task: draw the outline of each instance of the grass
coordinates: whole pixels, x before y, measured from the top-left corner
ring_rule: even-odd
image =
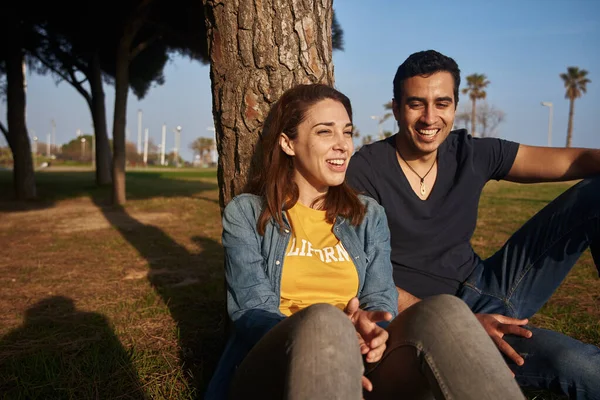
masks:
[[[215,170],[153,170],[127,172],[128,203],[125,207],[116,208],[109,205],[109,188],[96,188],[92,171],[56,172],[45,170],[36,174],[38,190],[43,200],[23,203],[12,202],[9,189],[0,191],[0,310],[0,399],[73,399],[96,398],[133,399],[200,399],[214,369],[224,342],[223,251],[220,242],[221,227]],[[492,182],[486,186],[479,211],[480,217],[473,241],[476,250],[484,257],[492,254],[527,219],[570,184],[521,185]],[[535,325],[557,330],[600,346],[600,284],[589,254],[585,254],[550,301],[534,318]],[[11,174],[0,170],[0,188],[11,188]],[[552,394],[529,392],[530,399],[557,399]]]

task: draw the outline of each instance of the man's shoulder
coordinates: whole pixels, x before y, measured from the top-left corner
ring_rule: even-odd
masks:
[[[466,142],[470,142],[473,138],[466,129],[455,129],[450,132],[445,142],[447,147],[451,148],[455,148],[460,146]]]
[[[396,135],[394,135],[387,138],[363,145],[352,157],[356,159],[361,158],[369,161],[373,159],[381,159],[382,155],[394,150],[394,139]]]
[[[465,129],[456,129],[451,131],[446,141],[450,144],[468,144],[474,146],[479,145],[483,145],[494,142],[511,142],[511,141],[504,139],[496,137],[486,136],[488,137],[477,137],[473,136]]]
[[[481,150],[501,144],[509,141],[500,138],[492,137],[474,137],[465,129],[457,129],[451,131],[444,144],[446,150],[452,152],[461,152],[470,149],[476,149]]]

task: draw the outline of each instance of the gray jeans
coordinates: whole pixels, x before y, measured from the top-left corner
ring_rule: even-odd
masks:
[[[237,370],[231,389],[231,399],[259,398],[264,399],[298,399],[357,400],[363,397],[361,377],[364,373],[373,383],[373,393],[364,392],[365,399],[419,399],[426,398],[471,400],[500,399],[525,399],[498,350],[465,303],[454,296],[440,295],[425,299],[406,310],[392,321],[388,328],[390,335],[385,353],[379,362],[366,365],[366,373],[354,328],[345,314],[335,307],[323,304],[314,305],[289,317],[274,328],[253,348]]]

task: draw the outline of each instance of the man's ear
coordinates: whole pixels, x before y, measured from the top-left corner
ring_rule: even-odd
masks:
[[[284,152],[290,156],[295,156],[295,153],[293,147],[293,143],[285,133],[281,133],[279,143],[281,148]]]
[[[400,106],[396,99],[392,99],[392,110],[394,117],[396,121],[399,121],[400,114],[399,107]]]

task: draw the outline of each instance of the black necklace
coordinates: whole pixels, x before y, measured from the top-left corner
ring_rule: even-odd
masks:
[[[404,158],[401,154],[399,150],[395,151],[412,172],[418,176],[420,180],[420,192],[422,196],[425,196],[427,192],[427,188],[424,181],[433,168],[437,161],[437,156],[434,160],[434,162],[429,169],[426,174],[422,176],[418,174]]]

